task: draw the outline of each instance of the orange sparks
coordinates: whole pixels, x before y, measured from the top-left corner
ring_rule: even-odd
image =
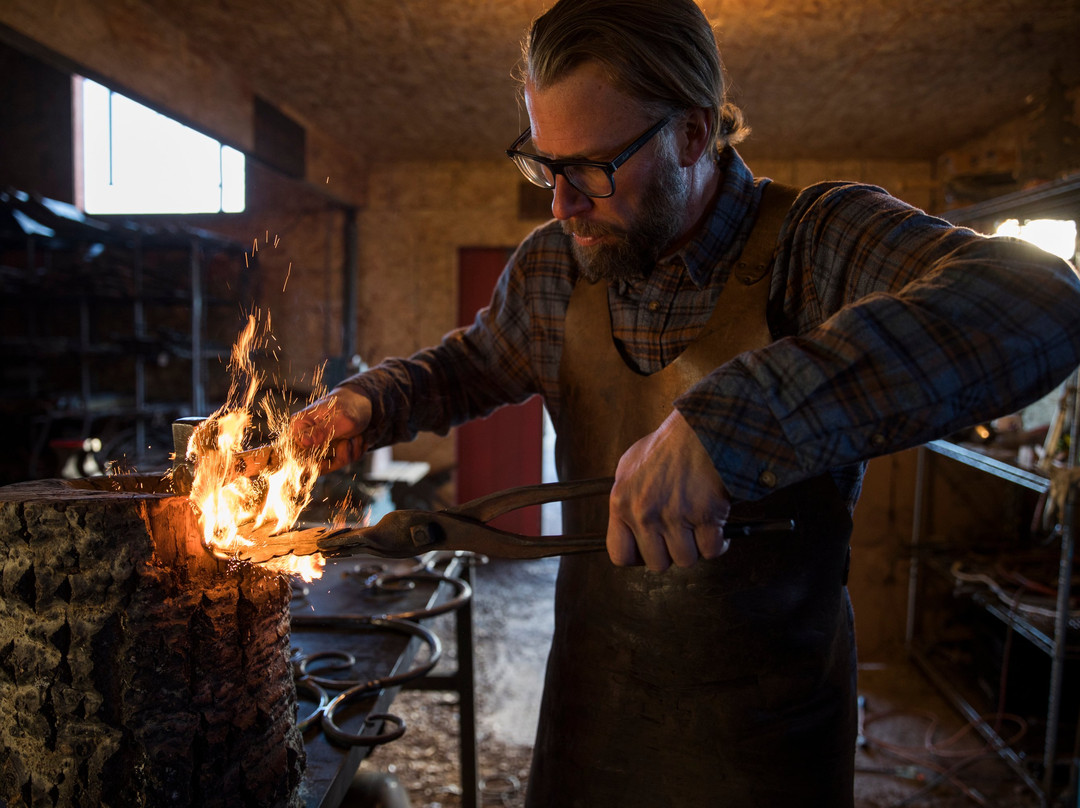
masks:
[[[253,353],[266,347],[270,318],[260,333],[256,316],[250,316],[232,351],[229,367],[231,382],[227,403],[194,430],[188,445],[187,457],[194,462],[195,472],[190,498],[199,514],[205,544],[217,555],[230,556],[242,547],[257,545],[260,539],[292,528],[309,499],[328,446],[300,447],[290,434],[288,410],[280,411],[265,397],[259,398],[267,377],[255,368]],[[243,464],[235,458],[250,438],[256,416],[261,416],[271,437],[271,460],[256,473],[246,477]],[[264,563],[274,570],[299,575],[308,581],[321,577],[324,559],[320,554],[306,557],[287,556]],[[313,399],[320,393],[321,384],[316,384]]]

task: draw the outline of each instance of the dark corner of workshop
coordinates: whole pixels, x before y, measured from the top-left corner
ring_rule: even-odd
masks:
[[[561,489],[542,504],[533,487],[556,482],[563,461],[543,395],[327,466],[290,454],[290,418],[345,380],[395,357],[409,357],[475,321],[517,246],[553,216],[552,191],[527,183],[505,152],[545,105],[527,106],[514,79],[523,33],[549,0],[127,2],[5,0],[0,14],[0,806],[320,806],[324,808],[523,806],[540,754],[624,744],[621,760],[564,776],[628,783],[620,799],[565,796],[558,805],[700,805],[681,790],[713,768],[710,748],[669,756],[664,734],[701,729],[695,693],[729,673],[692,669],[699,655],[666,638],[626,633],[636,617],[615,596],[565,622],[593,642],[583,676],[561,675],[564,691],[600,677],[600,693],[568,700],[563,730],[535,743],[554,624],[556,576],[562,588],[604,586],[613,567],[600,539],[563,537]],[[854,806],[1077,806],[1080,765],[1080,614],[1074,582],[1077,395],[1072,375],[1030,405],[896,451],[869,451],[844,568],[858,654],[851,737],[836,754],[854,759]],[[717,31],[730,91],[753,131],[737,148],[755,176],[802,188],[833,179],[868,185],[954,225],[1031,240],[1075,264],[1080,201],[1080,13],[1074,1],[921,0],[902,7],[856,0],[784,0],[769,4],[699,1]],[[730,776],[760,784],[810,779],[822,737],[790,749],[807,714],[770,713],[770,731]],[[727,554],[697,564],[723,565],[750,545],[794,548],[813,571],[814,551],[766,531],[731,537]],[[575,121],[532,132],[554,160],[609,157],[570,147]],[[687,690],[630,688],[642,657],[661,657]],[[417,552],[362,553],[376,522]],[[633,579],[645,604],[682,568]],[[286,522],[263,521],[278,484],[293,498]],[[731,599],[752,599],[757,571],[733,577]],[[722,796],[711,805],[823,805]],[[583,192],[577,202],[616,212],[619,198]],[[517,488],[512,513],[478,498]],[[797,657],[784,648],[775,665],[749,678],[766,681]],[[608,175],[622,182],[636,170],[630,157]],[[572,728],[593,716],[610,737]],[[663,798],[634,796],[644,776]],[[785,609],[785,591],[753,609]],[[724,681],[734,702],[746,676]],[[691,627],[710,614],[675,615]]]

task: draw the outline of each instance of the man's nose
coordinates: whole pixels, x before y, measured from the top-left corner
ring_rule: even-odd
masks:
[[[551,211],[554,217],[560,221],[564,221],[579,215],[589,209],[593,204],[591,198],[580,192],[569,183],[563,175],[556,175]]]

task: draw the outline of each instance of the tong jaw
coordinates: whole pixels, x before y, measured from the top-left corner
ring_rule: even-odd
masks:
[[[375,525],[358,528],[344,528],[330,532],[318,538],[318,551],[328,556],[343,556],[366,553],[388,558],[408,558],[434,548],[445,541],[445,533],[439,529],[437,523],[439,514],[414,510],[390,511]]]

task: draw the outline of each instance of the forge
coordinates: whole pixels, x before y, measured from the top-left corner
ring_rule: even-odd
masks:
[[[289,580],[253,565],[219,560],[204,548],[196,517],[186,497],[176,496],[162,478],[130,475],[79,480],[45,480],[0,487],[0,803],[9,806],[204,806],[298,807],[304,759],[302,736],[296,727],[296,693],[289,662]]]

